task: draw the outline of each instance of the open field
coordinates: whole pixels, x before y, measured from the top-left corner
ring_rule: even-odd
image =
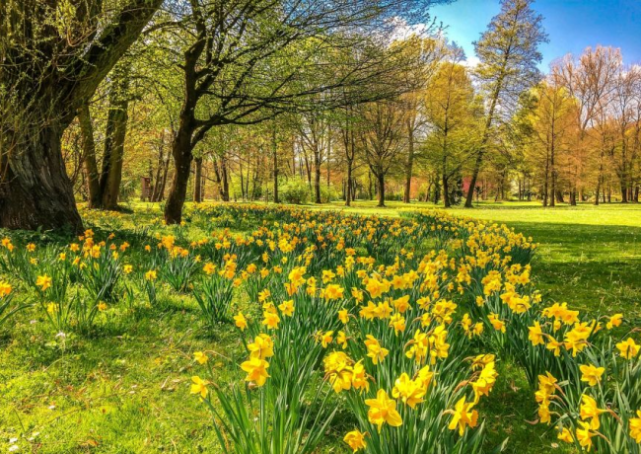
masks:
[[[242,357],[243,348],[236,330],[230,325],[219,328],[213,337],[203,332],[196,304],[191,297],[170,291],[161,292],[157,305],[138,304],[133,312],[121,302],[99,315],[96,329],[89,336],[68,331],[56,337],[42,312],[29,310],[19,313],[9,326],[3,326],[0,341],[0,453],[18,445],[19,452],[50,453],[128,453],[165,452],[176,453],[223,452],[213,431],[211,413],[189,393],[190,376],[200,373],[193,359],[193,352],[207,351],[217,380],[225,384],[243,377],[237,369],[229,366],[228,359]],[[641,208],[637,205],[543,209],[532,204],[491,204],[472,210],[451,209],[450,213],[503,223],[530,237],[540,245],[532,264],[534,285],[544,291],[546,299],[565,301],[584,312],[610,314],[621,311],[633,325],[639,325],[641,293]],[[536,404],[522,370],[507,360],[497,365],[500,377],[482,412],[487,424],[486,452],[510,437],[505,452],[522,453],[573,452],[559,447],[552,427],[531,424],[536,418]],[[140,248],[155,232],[175,235],[178,241],[189,242],[206,234],[206,224],[188,221],[186,227],[164,227],[158,224],[158,208],[141,204],[133,206],[136,214],[88,218],[88,224],[101,239],[114,232],[118,241],[127,240],[133,249]],[[346,211],[395,217],[420,209],[435,208],[427,204],[413,204],[410,208],[394,203],[382,210],[365,201]],[[348,415],[340,413],[334,426],[328,432],[331,442],[322,445],[321,452],[346,452],[340,437],[352,428]],[[68,244],[70,237],[24,233],[17,238],[47,244]],[[219,227],[247,233],[258,224],[237,219]],[[237,308],[251,310],[251,300],[236,301]],[[140,225],[150,226],[141,237]],[[338,204],[323,208],[342,209]]]

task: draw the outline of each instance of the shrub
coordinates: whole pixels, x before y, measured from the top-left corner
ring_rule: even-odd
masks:
[[[287,183],[280,188],[282,198],[286,203],[297,204],[305,204],[309,202],[310,196],[310,189],[307,183],[303,180],[299,178],[295,178],[287,181]]]

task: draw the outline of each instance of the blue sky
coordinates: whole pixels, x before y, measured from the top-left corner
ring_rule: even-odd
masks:
[[[544,71],[548,71],[550,62],[568,53],[579,54],[588,46],[607,45],[621,48],[625,63],[641,63],[641,0],[536,0],[532,7],[544,17],[544,26],[549,36],[550,42],[542,46],[543,61],[539,68]],[[451,4],[433,7],[429,12],[446,26],[448,37],[464,48],[468,60],[474,60],[474,49],[472,44],[486,28],[490,20],[500,11],[499,0],[458,0]]]

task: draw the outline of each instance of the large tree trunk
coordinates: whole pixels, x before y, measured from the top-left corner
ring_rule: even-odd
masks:
[[[81,131],[83,144],[84,164],[88,184],[89,196],[89,208],[98,208],[101,204],[100,181],[100,177],[98,169],[93,131],[93,124],[88,104],[86,103],[80,107],[78,114],[78,118]]]
[[[5,30],[1,35],[0,46],[15,64],[3,67],[2,84],[11,95],[1,97],[11,103],[14,98],[28,108],[24,111],[9,107],[10,123],[25,121],[28,126],[19,128],[4,126],[0,128],[0,154],[9,160],[3,163],[0,187],[0,227],[31,229],[50,229],[68,226],[78,231],[82,230],[82,223],[76,207],[71,183],[67,175],[61,153],[61,135],[82,105],[89,101],[100,83],[135,40],[163,0],[130,0],[104,18],[97,27],[101,2],[80,2],[74,17],[82,25],[96,25],[95,29],[87,28],[79,38],[73,29],[71,34],[63,33],[48,21],[54,17],[56,2],[11,2],[9,7],[3,1],[3,8],[21,21],[9,38]],[[7,141],[11,142],[14,134],[19,134],[20,138],[10,150],[6,148]],[[67,42],[73,34],[73,44]]]
[[[187,126],[182,126],[177,133],[172,146],[172,154],[174,158],[175,165],[175,169],[169,194],[165,208],[164,216],[167,224],[179,224],[182,220],[182,210],[186,198],[188,182],[190,174],[191,164],[193,157],[191,150],[191,129]]]
[[[83,229],[82,221],[76,207],[72,186],[66,171],[60,148],[62,134],[66,125],[43,118],[36,122],[32,118],[27,130],[20,131],[20,137],[15,144],[17,149],[12,150],[8,163],[2,162],[3,170],[0,185],[0,227],[12,229],[24,229],[35,230],[39,228],[46,230],[69,226],[77,232]],[[3,146],[3,151],[7,149],[5,144],[13,139],[6,135],[1,139]]]
[[[546,207],[548,206],[548,199],[550,192],[549,183],[550,177],[549,172],[550,162],[549,158],[546,158],[545,168],[544,175],[544,181],[542,198],[543,206]],[[552,192],[553,194],[553,189]]]

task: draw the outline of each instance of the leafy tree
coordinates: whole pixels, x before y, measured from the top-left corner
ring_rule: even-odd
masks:
[[[543,58],[538,49],[539,45],[547,41],[547,37],[542,27],[542,16],[536,13],[531,7],[533,0],[501,0],[501,12],[491,20],[487,30],[483,33],[479,41],[475,43],[475,52],[480,61],[475,74],[486,96],[487,111],[485,117],[485,123],[476,156],[465,204],[466,207],[471,207],[478,177],[492,134],[492,128],[497,117],[501,115],[505,118],[509,118],[509,112],[516,104],[519,95],[539,82],[541,77],[537,65]]]
[[[371,59],[344,71],[329,66],[326,57],[335,50],[358,44],[364,38],[350,29],[382,33],[393,17],[403,17],[410,21],[423,20],[428,6],[436,2],[432,0],[356,0],[348,2],[340,0],[300,2],[282,2],[274,0],[244,0],[233,2],[218,0],[190,0],[188,8],[181,4],[173,11],[174,22],[168,25],[180,29],[180,35],[184,42],[181,61],[177,63],[184,73],[183,98],[179,116],[179,124],[172,151],[175,163],[175,172],[165,210],[165,218],[168,223],[180,223],[194,148],[212,128],[227,124],[255,124],[296,108],[308,108],[318,101],[318,93],[324,93],[323,103],[337,105],[338,97],[329,96],[339,87],[345,85],[357,86],[370,76]],[[202,101],[209,98],[205,108]]]
[[[460,175],[461,171],[470,161],[473,156],[473,151],[478,144],[479,118],[480,107],[475,95],[471,80],[465,67],[456,62],[460,59],[460,53],[455,50],[454,58],[441,64],[433,80],[429,85],[425,101],[425,114],[430,132],[426,140],[425,146],[428,158],[439,171],[442,187],[444,207],[450,207],[452,203],[452,192],[451,179]]]
[[[131,0],[111,1],[87,0],[82,2],[31,0],[0,2],[0,101],[2,121],[0,125],[0,158],[2,162],[2,180],[0,186],[0,226],[25,229],[54,228],[69,225],[79,231],[83,226],[76,208],[72,186],[66,173],[61,153],[61,139],[64,131],[74,118],[79,108],[89,100],[102,80],[135,40],[161,4],[163,0]]]
[[[406,148],[405,139],[406,141],[403,113],[398,101],[388,100],[368,104],[360,108],[360,129],[363,157],[369,168],[377,179],[378,207],[385,207],[385,181],[388,174],[397,167],[402,155]]]

